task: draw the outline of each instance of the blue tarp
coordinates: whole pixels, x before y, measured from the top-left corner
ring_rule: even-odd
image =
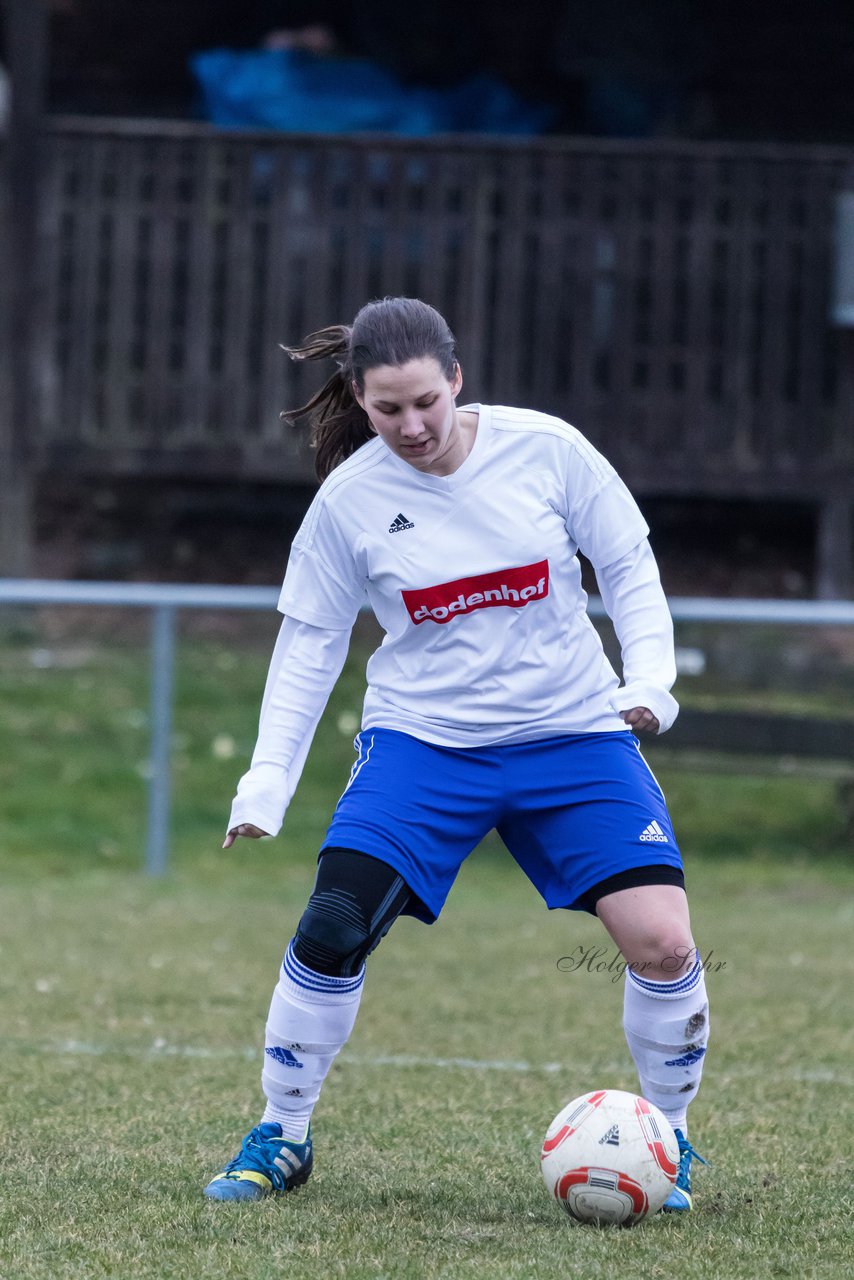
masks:
[[[291,132],[332,133],[378,131],[415,136],[452,132],[480,132],[510,134],[536,134],[548,128],[554,114],[549,106],[524,100],[501,81],[487,74],[476,75],[448,89],[408,86],[372,62],[354,58],[322,57],[305,51],[212,49],[193,54],[189,63],[200,87],[204,116],[218,126],[268,128]]]

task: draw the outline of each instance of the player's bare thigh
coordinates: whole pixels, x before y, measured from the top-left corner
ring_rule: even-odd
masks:
[[[650,884],[619,890],[598,900],[596,909],[598,916],[629,966],[637,966],[644,976],[654,981],[671,981],[683,976],[693,961],[694,949],[686,892],[679,886],[663,884]]]

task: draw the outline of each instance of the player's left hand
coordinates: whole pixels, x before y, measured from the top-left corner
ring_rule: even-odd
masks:
[[[619,713],[626,724],[634,731],[658,733],[661,723],[647,707],[637,707],[630,710],[623,710]]]

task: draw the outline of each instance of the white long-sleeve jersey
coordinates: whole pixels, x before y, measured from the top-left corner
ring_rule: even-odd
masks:
[[[273,834],[279,830],[325,704],[343,664],[354,619],[367,599],[386,634],[368,664],[362,728],[384,726],[442,745],[461,747],[537,739],[565,733],[626,730],[619,712],[646,705],[667,730],[679,710],[669,691],[675,677],[673,628],[642,514],[616,472],[579,432],[561,420],[531,411],[473,404],[465,409],[479,415],[475,446],[452,476],[424,475],[394,454],[377,438],[342,463],[321,486],[294,541],[280,600],[284,620],[268,675],[256,750],[233,805],[229,828],[247,821]],[[577,552],[589,558],[622,649],[623,688],[588,617]]]

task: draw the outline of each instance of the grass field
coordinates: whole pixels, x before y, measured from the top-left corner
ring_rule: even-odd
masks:
[[[135,646],[92,645],[33,663],[31,644],[0,647],[0,870],[3,886],[0,980],[4,1029],[0,1101],[0,1276],[5,1280],[321,1277],[532,1277],[841,1277],[852,1273],[852,935],[854,880],[828,790],[817,780],[673,776],[664,780],[687,854],[695,930],[709,969],[714,1032],[703,1090],[692,1111],[692,1138],[712,1164],[696,1177],[698,1210],[687,1219],[657,1218],[633,1232],[576,1228],[547,1200],[536,1156],[548,1121],[567,1099],[595,1086],[636,1087],[620,1028],[621,987],[608,973],[559,969],[559,959],[602,939],[590,918],[546,911],[512,864],[490,841],[467,863],[440,923],[430,929],[402,919],[370,962],[365,998],[353,1038],[334,1067],[316,1116],[316,1173],[306,1188],[284,1199],[251,1206],[208,1205],[199,1190],[259,1115],[260,1034],[281,954],[305,901],[317,840],[348,765],[361,677],[351,666],[335,695],[282,838],[221,853],[218,848],[232,787],[251,749],[267,635],[235,656],[233,646],[194,642],[182,650],[176,729],[175,845],[171,874],[157,883],[141,877],[146,668]]]

